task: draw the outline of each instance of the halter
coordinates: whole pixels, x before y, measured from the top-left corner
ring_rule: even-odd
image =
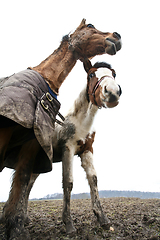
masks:
[[[97,106],[99,108],[105,107],[101,101],[99,96],[100,94],[100,88],[99,88],[101,83],[106,77],[111,78],[114,80],[114,78],[108,75],[104,75],[106,76],[101,77],[101,79],[97,81],[96,82],[93,86],[89,87],[91,86],[88,86],[88,90],[87,92],[89,96],[89,99],[92,103],[93,104]],[[97,79],[96,77],[95,79]]]
[[[93,90],[92,95],[96,94],[95,93],[95,92],[99,86],[102,81],[103,81],[105,77],[112,78],[114,81],[114,78],[108,75],[103,76],[99,81],[98,80]]]

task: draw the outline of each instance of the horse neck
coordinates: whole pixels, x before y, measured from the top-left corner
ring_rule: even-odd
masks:
[[[59,48],[54,51],[49,57],[38,65],[38,66],[31,68],[41,74],[42,76],[46,81],[49,85],[52,90],[57,94],[61,85],[67,76],[74,66],[76,62],[76,59],[73,52],[69,50],[69,46],[68,41],[62,41],[62,42]]]
[[[79,95],[79,96],[75,101],[73,106],[70,110],[67,117],[72,118],[78,119],[78,122],[81,122],[82,126],[84,122],[85,125],[88,125],[88,127],[92,125],[94,118],[98,110],[98,107],[95,106],[90,103],[92,102],[88,102],[87,95],[87,90],[86,86],[85,89],[83,89]]]

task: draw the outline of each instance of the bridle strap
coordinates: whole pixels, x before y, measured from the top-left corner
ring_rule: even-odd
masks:
[[[103,76],[98,82],[97,80],[97,82],[93,89],[92,95],[94,95],[96,91],[100,84],[104,79],[106,77],[114,79],[114,78],[108,75]]]
[[[98,88],[100,91],[99,87],[101,83],[104,79],[105,77],[112,78],[114,81],[114,78],[108,75],[104,75],[106,76],[103,76],[100,80],[96,82],[93,88],[93,89],[92,91],[89,87],[88,90],[88,92],[89,98],[92,103],[93,104],[97,106],[99,108],[105,107],[104,106],[100,100],[99,95],[99,93]]]

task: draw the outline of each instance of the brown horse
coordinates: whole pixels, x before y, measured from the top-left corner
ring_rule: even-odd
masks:
[[[53,52],[48,58],[35,67],[31,68],[7,78],[0,79],[0,165],[0,172],[5,167],[9,167],[15,169],[12,185],[8,200],[5,205],[1,219],[6,225],[6,235],[7,239],[17,239],[30,238],[24,227],[26,216],[26,208],[28,199],[26,196],[29,194],[31,186],[29,183],[33,173],[38,173],[51,171],[53,158],[53,145],[52,147],[53,138],[52,134],[56,115],[60,107],[60,103],[55,99],[61,85],[75,64],[78,59],[91,58],[97,55],[107,53],[113,56],[121,47],[120,35],[116,32],[112,33],[104,33],[99,31],[91,24],[86,25],[84,18],[81,23],[74,33],[64,37],[58,49]]]

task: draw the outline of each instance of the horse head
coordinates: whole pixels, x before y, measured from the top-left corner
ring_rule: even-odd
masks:
[[[90,59],[95,56],[107,53],[111,55],[117,54],[115,53],[120,50],[122,45],[121,42],[121,35],[116,32],[111,33],[107,32],[102,32],[98,30],[91,24],[86,24],[86,20],[84,18],[81,23],[74,33],[70,35],[69,43],[70,45],[70,49],[76,53],[78,59],[82,60],[86,57]]]
[[[92,102],[92,104],[93,104],[99,107],[99,108],[104,107],[112,108],[118,105],[120,96],[122,93],[121,86],[116,83],[115,79],[116,75],[115,70],[110,67],[112,66],[104,62],[98,62],[96,63],[92,66],[90,61],[86,58],[83,63],[85,69],[87,73],[87,88],[88,100]]]

